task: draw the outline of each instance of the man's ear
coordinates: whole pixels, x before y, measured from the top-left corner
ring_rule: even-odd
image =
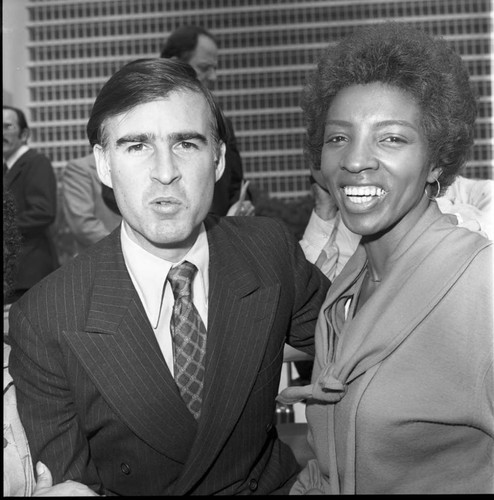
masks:
[[[101,145],[96,144],[93,149],[97,171],[100,181],[105,185],[111,188],[113,188],[111,177],[111,170],[107,156],[104,151]]]
[[[221,142],[221,143],[217,150],[217,157],[215,160],[215,181],[217,182],[222,176],[224,172],[225,166],[225,157],[226,147],[225,143]]]
[[[20,138],[23,144],[27,144],[28,141],[31,134],[30,129],[26,128],[20,132]]]

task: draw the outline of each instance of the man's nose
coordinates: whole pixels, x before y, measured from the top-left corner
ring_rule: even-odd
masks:
[[[217,71],[214,67],[213,69],[210,69],[208,73],[208,79],[213,82],[216,82],[218,77],[217,75]]]
[[[153,164],[151,170],[151,174],[152,178],[157,180],[163,184],[170,184],[181,175],[177,167],[172,153],[166,148],[158,148],[153,158]]]

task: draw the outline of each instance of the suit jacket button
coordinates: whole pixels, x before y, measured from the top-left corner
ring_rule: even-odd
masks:
[[[131,469],[129,465],[125,463],[122,463],[120,467],[122,473],[126,475],[129,475],[131,473]]]
[[[249,489],[252,491],[256,491],[258,487],[258,483],[257,480],[253,479],[252,478],[249,482]]]
[[[274,424],[270,423],[266,425],[266,433],[268,434],[272,431],[273,427],[273,425]]]

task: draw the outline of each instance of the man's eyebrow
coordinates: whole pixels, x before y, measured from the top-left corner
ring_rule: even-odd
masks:
[[[186,131],[182,132],[173,133],[169,135],[169,139],[173,142],[178,142],[191,140],[195,139],[200,141],[205,144],[209,142],[207,137],[200,133],[195,131]]]
[[[331,125],[347,127],[351,126],[351,123],[343,120],[327,119],[325,122],[325,126]]]
[[[138,133],[140,134],[132,134],[126,135],[116,140],[116,146],[118,147],[124,144],[129,143],[134,143],[147,142],[155,136],[152,134],[142,133]]]
[[[204,144],[208,144],[208,138],[202,134],[195,131],[185,131],[183,132],[179,132],[173,133],[168,135],[168,140],[172,143],[191,140],[198,140]],[[139,133],[135,134],[129,134],[117,139],[115,143],[117,147],[127,143],[145,143],[155,139],[155,135],[147,133]]]

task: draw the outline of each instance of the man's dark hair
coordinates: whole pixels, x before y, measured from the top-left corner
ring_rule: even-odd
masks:
[[[105,146],[105,139],[104,126],[107,119],[125,113],[139,105],[167,98],[171,92],[187,91],[202,94],[205,98],[211,111],[213,134],[217,140],[227,143],[227,134],[224,116],[209,90],[199,81],[193,68],[186,63],[179,60],[154,58],[155,59],[141,59],[133,61],[125,65],[110,78],[103,87],[95,100],[86,129],[91,146],[98,144]]]
[[[17,119],[19,127],[21,132],[24,130],[29,129],[29,127],[24,112],[18,108],[11,106],[7,105],[3,105],[3,109],[6,110],[11,110],[15,112],[17,116]]]
[[[160,55],[161,58],[171,58],[175,57],[186,62],[190,60],[192,54],[196,48],[198,43],[198,39],[200,35],[204,35],[212,40],[217,45],[218,45],[217,41],[213,35],[204,28],[197,26],[182,26],[174,31],[169,35]]]

